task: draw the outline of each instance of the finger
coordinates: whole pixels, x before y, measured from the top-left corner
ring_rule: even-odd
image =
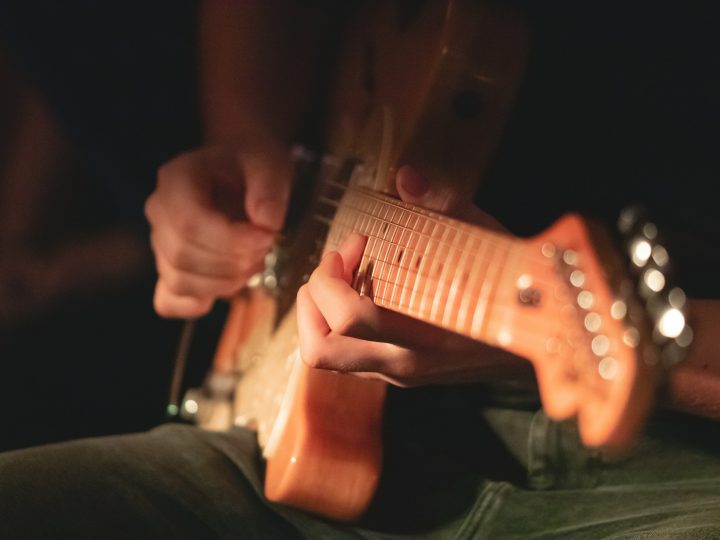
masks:
[[[176,208],[158,196],[152,195],[146,203],[146,215],[153,229],[161,230],[170,229],[182,244],[191,245],[203,250],[224,255],[242,256],[249,251],[259,248],[268,249],[273,243],[275,239],[273,235],[261,230],[246,223],[232,223],[226,218],[207,209],[198,210],[191,202],[184,203],[183,209]]]
[[[337,333],[362,338],[388,342],[403,345],[410,343],[431,344],[444,334],[444,330],[413,320],[403,315],[376,306],[368,296],[360,296],[349,284],[353,270],[361,257],[366,238],[359,234],[352,234],[340,247],[341,252],[330,252],[326,254],[308,282],[308,291],[332,330]]]
[[[367,241],[367,237],[359,233],[352,232],[345,240],[337,250],[343,262],[343,268],[342,277],[348,284],[352,283],[352,277],[355,270],[358,266],[361,260]]]
[[[314,302],[306,284],[299,290],[297,300],[297,318],[301,359],[310,367],[355,374],[361,377],[381,380],[400,387],[409,387],[436,381],[438,372],[443,374],[444,379],[460,382],[468,378],[465,374],[467,361],[458,366],[454,366],[451,375],[442,373],[448,369],[443,363],[436,362],[440,351],[432,348],[412,349],[376,341],[370,341],[342,335],[332,332],[324,317]],[[477,361],[473,355],[471,362],[472,367]],[[458,369],[465,370],[457,373]]]
[[[185,297],[174,294],[166,287],[161,278],[156,285],[153,302],[155,310],[160,316],[168,318],[192,318],[204,315],[211,310],[213,299],[202,299],[191,297]]]
[[[351,373],[375,373],[380,374],[389,382],[411,381],[416,378],[418,364],[414,352],[391,344],[366,340],[340,335],[331,332],[324,336],[317,333],[313,336],[306,334],[307,339],[302,341],[301,356],[304,362],[312,368]]]
[[[162,254],[156,254],[156,266],[159,274],[166,288],[174,295],[213,299],[219,297],[227,297],[236,292],[244,286],[251,273],[249,269],[233,279],[215,278],[191,273],[176,269],[168,262]]]
[[[296,302],[300,350],[303,361],[311,367],[344,372],[380,372],[391,378],[397,379],[411,377],[415,370],[415,352],[386,343],[345,336],[332,332],[325,318],[315,303],[307,285],[299,289]]]
[[[336,332],[343,334],[351,332],[355,335],[364,335],[369,330],[377,329],[375,314],[377,309],[369,298],[360,296],[348,283],[345,277],[345,269],[343,260],[339,252],[330,252],[325,255],[307,283],[309,293],[331,329]],[[367,329],[360,328],[367,325]]]
[[[162,255],[172,267],[178,270],[209,277],[231,279],[237,279],[248,271],[249,266],[259,263],[268,251],[268,247],[262,245],[248,248],[253,250],[240,255],[229,255],[212,251],[187,242],[183,242],[177,235],[173,229],[166,227],[152,228],[150,240],[152,249],[157,256]]]
[[[438,183],[433,183],[410,166],[403,166],[398,171],[396,177],[396,186],[400,196],[403,201],[445,214],[452,208],[454,202],[453,191],[451,187],[441,185]]]
[[[493,217],[479,209],[472,201],[464,197],[460,197],[457,191],[451,186],[444,186],[436,182],[432,182],[412,167],[407,165],[400,168],[396,176],[396,187],[402,200],[444,214],[448,215],[465,222],[470,223],[494,230],[506,230],[503,226]]]
[[[246,192],[245,199],[245,208],[250,222],[269,231],[277,232],[282,228],[287,208],[290,191],[290,185],[292,177],[292,164],[290,152],[283,148],[275,152],[268,150],[261,156],[248,155],[244,157],[243,166]],[[273,153],[272,157],[266,154]]]
[[[296,308],[299,344],[300,353],[305,362],[311,366],[313,357],[321,348],[323,339],[330,333],[330,329],[321,313],[310,296],[307,285],[303,285],[298,291],[296,301]]]
[[[211,204],[207,192],[212,184],[211,171],[203,170],[189,166],[183,169],[175,166],[159,171],[157,189],[148,199],[145,206],[146,217],[153,227],[159,228],[168,227],[183,241],[214,252],[239,255],[248,250],[248,246],[263,244],[269,247],[275,239],[273,234],[243,222],[234,221]],[[242,208],[243,201],[241,196],[236,203]],[[243,180],[238,176],[238,183]]]

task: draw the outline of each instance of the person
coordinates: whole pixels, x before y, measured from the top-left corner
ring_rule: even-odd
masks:
[[[386,470],[378,493],[366,516],[356,525],[337,524],[268,502],[263,498],[257,445],[251,433],[238,428],[226,433],[204,432],[187,426],[169,425],[141,434],[78,441],[0,455],[0,499],[4,514],[0,529],[6,537],[139,538],[545,538],[712,537],[720,531],[717,425],[711,419],[713,396],[700,394],[717,370],[712,337],[718,311],[711,284],[700,283],[715,254],[687,263],[683,285],[690,295],[695,339],[691,354],[677,370],[671,405],[683,412],[702,404],[698,418],[660,408],[630,459],[616,461],[582,446],[572,422],[552,422],[539,410],[536,397],[522,386],[488,384],[507,364],[499,352],[467,342],[437,363],[437,354],[448,347],[429,348],[422,338],[408,340],[413,323],[403,318],[381,328],[372,323],[387,314],[359,297],[345,280],[363,245],[357,237],[323,259],[297,300],[305,327],[300,327],[304,359],[318,368],[369,373],[403,388],[391,392],[386,421]],[[153,302],[159,314],[171,317],[199,317],[217,300],[239,290],[254,271],[281,226],[289,191],[289,123],[258,118],[258,112],[273,116],[280,111],[267,106],[268,95],[242,86],[262,83],[259,79],[241,78],[236,89],[244,99],[221,93],[232,88],[223,84],[211,101],[228,118],[243,118],[270,131],[249,138],[244,122],[230,122],[236,132],[217,145],[178,156],[160,169],[157,188],[145,205],[159,274]],[[617,135],[621,142],[600,146],[577,141],[576,130],[556,130],[572,158],[558,166],[552,142],[536,137],[547,123],[510,127],[504,150],[525,158],[517,161],[501,151],[491,183],[480,190],[481,201],[513,235],[536,228],[579,194],[562,191],[566,198],[555,197],[582,169],[577,163],[605,163],[593,158],[621,151],[639,118],[613,100],[597,101],[591,124],[596,137],[620,117],[631,132]],[[500,226],[491,217],[458,201],[451,207],[443,187],[408,167],[398,172],[397,187],[402,200],[478,220],[485,226]],[[581,54],[596,50],[598,34],[553,21],[554,12],[539,19],[550,31],[538,34],[538,69],[543,68],[542,50],[556,53],[566,45],[552,40],[562,26]],[[546,92],[558,82],[534,79],[518,110],[541,120],[563,108],[532,106],[533,95],[561,105],[568,95]],[[601,167],[584,175],[590,186],[600,173],[606,181],[585,204],[598,210],[617,195],[628,174],[605,178]],[[245,32],[231,33],[232,39],[281,39],[282,32],[267,32],[279,21],[247,18]],[[544,165],[545,182],[522,181],[522,161]],[[205,16],[220,15],[221,23],[233,20],[225,10],[252,8],[244,4],[208,4]],[[650,148],[619,161],[632,173],[641,176]],[[681,207],[672,217],[679,232],[700,216]],[[682,163],[686,176],[701,176],[709,161],[699,149],[697,171]],[[664,202],[676,183],[659,181],[652,195]],[[556,120],[564,127],[577,127],[573,106],[565,104],[567,114]],[[344,325],[349,315],[371,332],[358,335]],[[628,10],[628,29],[635,29],[646,12]],[[528,379],[526,364],[516,358],[511,376]],[[246,52],[245,63],[259,60],[246,42],[229,50]],[[519,195],[526,201],[551,200],[516,212]],[[603,29],[613,14],[602,12],[594,28]],[[611,58],[627,60],[621,67],[638,67],[622,52]],[[697,245],[711,232],[692,230]],[[623,106],[643,104],[634,94]],[[228,57],[215,68],[227,73]],[[509,194],[502,189],[513,178]],[[684,20],[673,10],[674,22]]]

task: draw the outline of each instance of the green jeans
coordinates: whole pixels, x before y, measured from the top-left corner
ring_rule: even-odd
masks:
[[[240,428],[227,433],[208,433],[187,425],[169,424],[144,433],[73,441],[0,454],[0,539],[60,538],[84,539],[236,538],[281,539],[425,538],[429,539],[582,538],[720,538],[720,432],[715,424],[683,416],[656,416],[632,454],[619,461],[581,447],[573,423],[552,423],[541,412],[522,406],[490,406],[475,400],[473,409],[463,397],[464,390],[393,391],[386,421],[386,465],[377,495],[363,521],[351,526],[325,521],[299,511],[268,503],[262,496],[262,466],[253,434]],[[434,391],[442,399],[426,400]]]

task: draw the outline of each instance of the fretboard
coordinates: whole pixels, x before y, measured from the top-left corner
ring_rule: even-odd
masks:
[[[515,284],[508,283],[513,258],[517,256],[519,241],[509,236],[470,225],[368,190],[348,189],[338,206],[325,247],[325,251],[335,249],[353,230],[367,236],[367,243],[353,286],[380,306],[488,343],[497,343],[497,336],[490,325],[499,291]]]

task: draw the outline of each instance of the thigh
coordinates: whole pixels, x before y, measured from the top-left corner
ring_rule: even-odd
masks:
[[[463,538],[544,538],[599,539],[644,538],[691,539],[720,538],[720,428],[714,423],[682,416],[656,418],[631,453],[621,458],[608,456],[582,447],[572,424],[555,424],[539,413],[529,426],[527,442],[528,485],[522,487],[505,483],[496,483],[479,498],[459,536]]]
[[[167,425],[143,434],[87,439],[0,454],[0,537],[5,538],[181,538],[298,538],[298,532],[265,502],[258,491],[257,450],[253,434],[239,430],[226,434],[204,432],[188,426]]]

